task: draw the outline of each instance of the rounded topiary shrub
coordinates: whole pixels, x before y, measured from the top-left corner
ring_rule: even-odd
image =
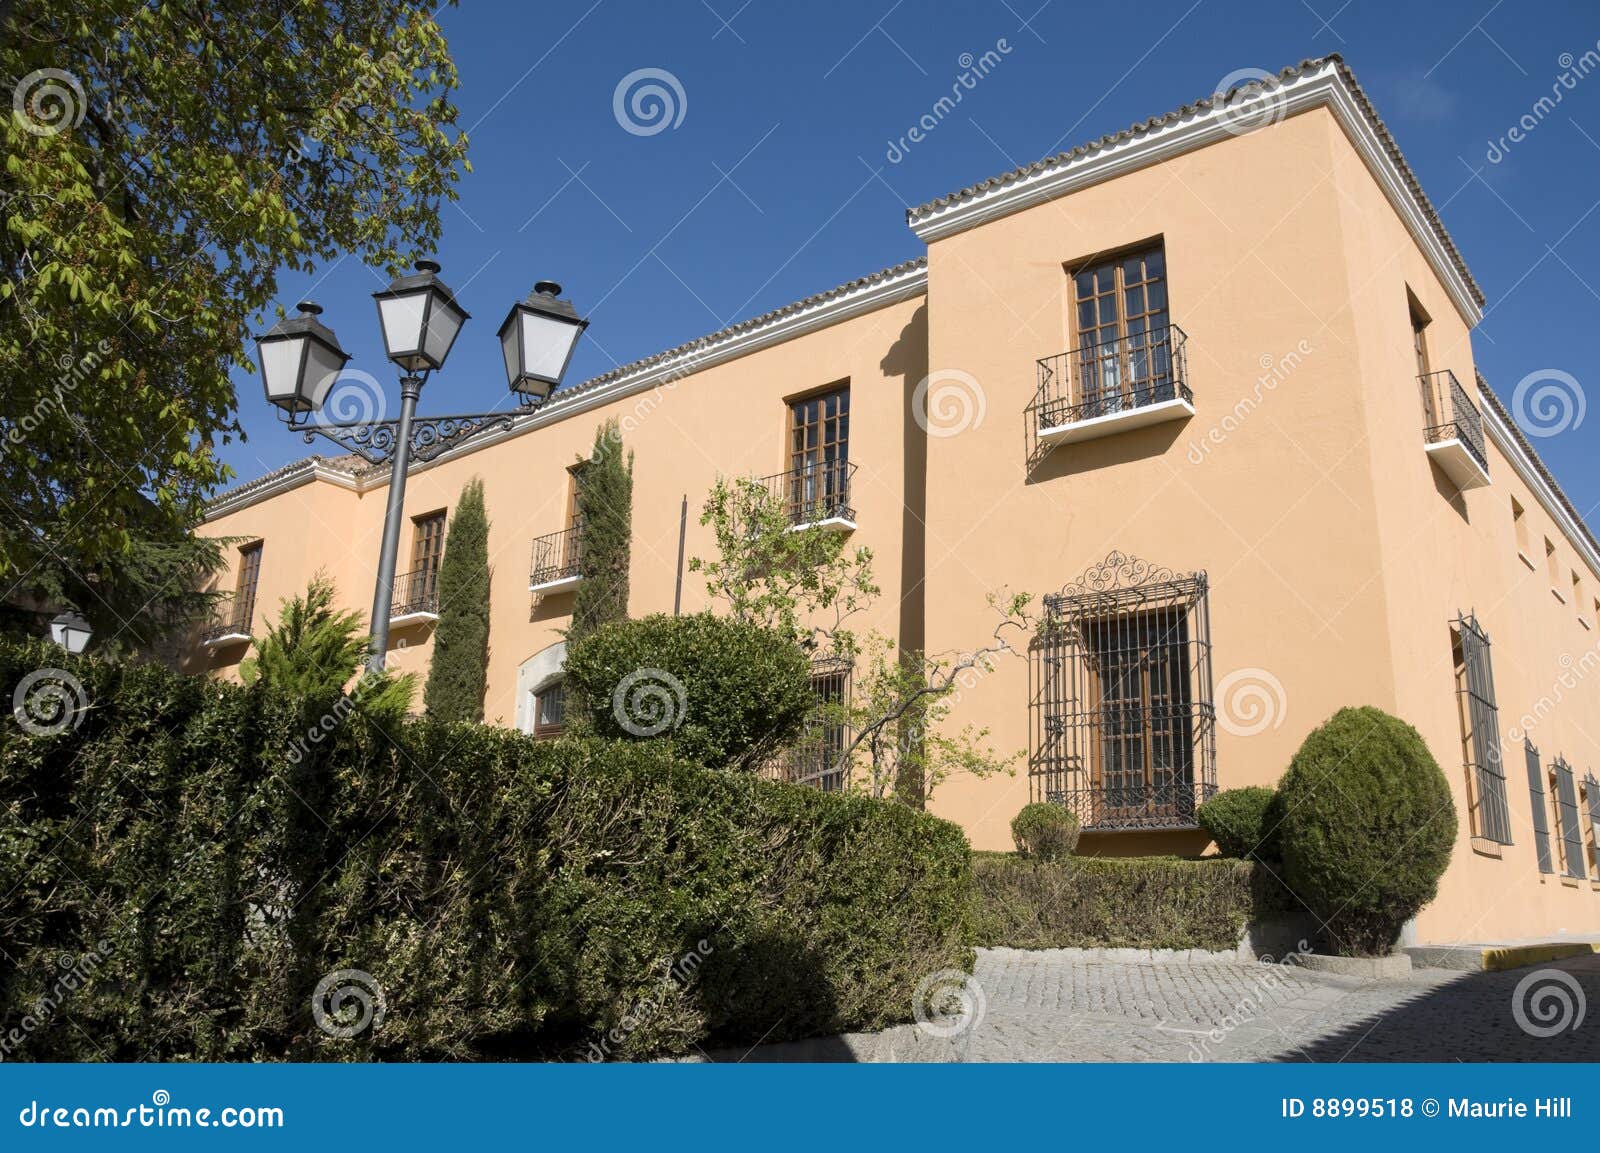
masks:
[[[1222,791],[1198,807],[1196,814],[1200,824],[1216,843],[1222,856],[1236,858],[1276,859],[1278,855],[1276,826],[1267,817],[1275,795],[1274,789],[1260,786],[1249,786]]]
[[[1061,860],[1071,855],[1079,839],[1080,829],[1078,818],[1064,806],[1036,802],[1024,806],[1010,824],[1018,852],[1032,859],[1043,861]]]
[[[658,615],[607,624],[570,645],[565,662],[566,682],[586,708],[586,717],[596,734],[614,739],[671,741],[675,754],[712,768],[754,768],[793,738],[815,703],[808,658],[790,637],[758,625],[702,613],[677,617]]]
[[[1435,896],[1438,880],[1447,867],[1457,831],[1457,816],[1447,779],[1416,729],[1380,709],[1344,708],[1310,734],[1295,755],[1280,785],[1282,820],[1279,838],[1287,887],[1326,924],[1333,949],[1351,955],[1383,955],[1392,949],[1402,925]]]

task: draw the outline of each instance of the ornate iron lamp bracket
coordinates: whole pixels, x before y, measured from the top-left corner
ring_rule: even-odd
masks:
[[[425,462],[477,435],[494,428],[511,429],[517,413],[502,412],[413,418],[410,435],[410,456],[413,461]],[[400,421],[396,420],[337,422],[312,421],[290,426],[302,433],[305,443],[312,444],[316,436],[322,436],[374,465],[387,464],[395,454]]]

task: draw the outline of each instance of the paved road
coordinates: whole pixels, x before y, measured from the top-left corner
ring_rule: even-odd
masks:
[[[1063,951],[981,950],[969,994],[982,1007],[966,1017],[944,1020],[945,1037],[908,1025],[880,1034],[765,1047],[749,1054],[717,1054],[717,1059],[802,1060],[1109,1061],[1600,1061],[1600,956],[1592,955],[1509,972],[1468,974],[1420,969],[1404,980],[1373,982],[1313,973],[1290,966],[1235,963],[1113,963]],[[1522,1020],[1553,1035],[1538,1036],[1519,1025],[1515,997],[1521,985]]]

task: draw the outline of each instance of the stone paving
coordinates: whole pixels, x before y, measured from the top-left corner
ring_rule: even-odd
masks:
[[[1311,972],[1290,966],[1227,961],[1106,961],[1073,951],[981,949],[973,976],[982,1009],[943,1038],[911,1025],[880,1033],[764,1047],[748,1054],[718,1054],[718,1059],[961,1061],[1600,1061],[1600,956],[1590,955],[1502,973],[1464,973],[1425,969],[1398,980],[1374,981]],[[1534,1028],[1568,1023],[1539,1037],[1519,1026],[1514,997],[1522,985],[1522,1018]]]

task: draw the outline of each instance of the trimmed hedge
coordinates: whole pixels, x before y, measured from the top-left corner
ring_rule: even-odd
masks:
[[[1448,866],[1459,825],[1448,780],[1416,728],[1374,707],[1343,708],[1306,737],[1279,785],[1284,880],[1326,926],[1327,944],[1340,953],[1357,956],[1386,954],[1392,949],[1403,925],[1436,895],[1438,881]]]
[[[973,923],[976,945],[1022,948],[1115,948],[1231,950],[1237,946],[1248,921],[1281,913],[1287,908],[1285,895],[1267,874],[1248,862],[1220,859],[1077,857],[1054,863],[1032,861],[1009,854],[978,853],[973,860]]]
[[[1262,786],[1248,786],[1221,791],[1197,808],[1196,816],[1200,824],[1216,843],[1222,856],[1242,859],[1257,858],[1270,861],[1278,860],[1281,854],[1274,803],[1275,790]]]
[[[957,826],[898,806],[694,768],[646,744],[532,741],[503,729],[422,721],[404,727],[401,748],[354,716],[323,731],[340,701],[298,702],[146,668],[71,659],[52,647],[0,645],[0,693],[40,666],[67,667],[89,703],[76,728],[31,738],[11,721],[0,732],[0,1019],[7,1059],[441,1059],[546,1056],[633,1058],[683,1052],[695,1044],[742,1044],[877,1027],[910,1018],[912,991],[926,972],[971,964],[966,927],[971,855]],[[349,1040],[330,1038],[312,1022],[311,991],[326,974],[345,969],[368,972],[382,989],[385,1021]]]
[[[596,734],[613,739],[669,742],[680,756],[712,768],[755,769],[796,735],[816,703],[807,655],[790,637],[759,625],[703,613],[677,617],[656,614],[639,619],[607,623],[570,644],[565,663],[566,683],[587,706],[586,720]]]

